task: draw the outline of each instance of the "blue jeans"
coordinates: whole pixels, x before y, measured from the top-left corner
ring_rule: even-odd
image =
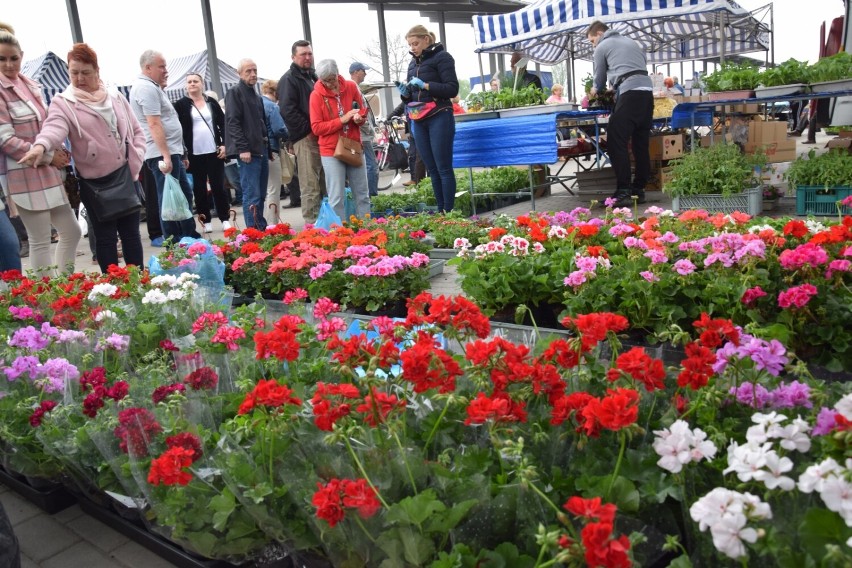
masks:
[[[372,142],[366,142],[363,144],[364,154],[363,152],[366,171],[369,196],[378,196],[378,185],[379,175],[378,166],[376,160],[375,151]]]
[[[8,216],[8,209],[4,209],[3,213],[0,216],[0,271],[3,271],[15,269],[21,272],[22,266],[19,254],[20,248],[20,243],[16,232]]]
[[[179,242],[181,238],[186,237],[200,238],[200,234],[195,229],[195,218],[191,218],[181,221],[161,221],[164,239],[172,238],[173,243]],[[179,181],[183,194],[192,208],[193,198],[192,192],[180,154],[171,155],[172,169],[171,175]],[[165,174],[159,170],[158,164],[160,157],[146,159],[146,164],[154,176],[156,182],[158,205],[161,212],[165,181]]]
[[[355,204],[355,213],[357,217],[363,218],[370,213],[370,203],[365,170],[365,166],[357,167],[351,166],[331,156],[322,156],[321,160],[324,173],[329,203],[344,223],[350,220],[346,218],[344,205],[346,181],[348,179]]]
[[[417,151],[425,164],[432,182],[433,190],[437,202],[438,210],[442,212],[452,210],[456,191],[456,182],[453,167],[453,145],[455,130],[455,121],[451,111],[445,109],[437,112],[432,116],[420,121],[412,121],[413,134],[417,142]]]
[[[267,156],[258,156],[252,155],[249,163],[238,161],[240,179],[243,195],[242,205],[246,226],[260,230],[266,230],[267,222],[263,214],[269,173],[269,162]]]

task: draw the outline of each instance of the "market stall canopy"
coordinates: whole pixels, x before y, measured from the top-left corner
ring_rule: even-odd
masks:
[[[70,82],[66,63],[55,54],[50,51],[36,58],[25,62],[21,68],[21,73],[25,76],[35,81],[41,85],[43,94],[46,102],[49,103],[52,97],[64,91]]]
[[[637,41],[645,50],[649,64],[705,59],[728,55],[770,50],[770,28],[731,0],[537,0],[511,14],[473,17],[473,22],[478,52],[507,53],[519,51],[540,64],[554,64],[569,58],[593,60],[593,47],[586,38],[586,30],[593,21],[600,20],[618,32]]]
[[[166,94],[171,101],[177,101],[186,94],[186,75],[191,72],[200,74],[203,78],[205,91],[213,89],[207,49],[197,53],[173,59],[167,61],[169,76],[169,82],[165,90]],[[223,92],[217,93],[222,101],[225,93],[239,83],[240,78],[236,69],[223,61],[218,60],[219,75]]]

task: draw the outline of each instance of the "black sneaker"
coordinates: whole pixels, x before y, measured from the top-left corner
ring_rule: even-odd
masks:
[[[640,193],[632,193],[632,196],[634,196],[638,199],[635,201],[639,204],[644,204],[646,201],[646,197],[644,192]]]

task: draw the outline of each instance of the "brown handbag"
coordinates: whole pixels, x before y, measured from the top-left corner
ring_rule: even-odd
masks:
[[[333,157],[345,163],[354,167],[359,167],[363,166],[363,147],[360,142],[345,136],[349,125],[345,125],[341,133],[339,134]],[[332,116],[333,116],[328,99],[329,98],[323,97],[326,106]],[[340,109],[340,100],[338,96],[338,104]]]
[[[357,141],[347,137],[341,133],[338,138],[337,144],[334,152],[333,157],[347,164],[355,167],[359,167],[363,166],[363,147],[361,143]]]

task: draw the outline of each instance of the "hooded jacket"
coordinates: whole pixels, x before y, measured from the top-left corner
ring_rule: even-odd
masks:
[[[459,86],[453,57],[446,51],[441,43],[434,43],[422,51],[419,57],[413,57],[408,69],[407,82],[416,77],[429,84],[429,90],[412,87],[410,97],[403,99],[407,102],[427,102],[434,101],[438,108],[447,108],[452,110],[452,104],[451,99],[459,93]]]
[[[48,116],[34,143],[42,145],[47,152],[60,148],[67,137],[70,141],[71,151],[75,168],[81,177],[92,179],[102,177],[118,169],[127,161],[135,180],[139,176],[146,147],[144,132],[135,117],[127,100],[119,93],[113,93],[108,96],[116,116],[116,125],[121,144],[117,142],[102,116],[85,104],[78,101],[73,93],[73,87],[69,86],[64,92],[54,97],[48,111]],[[125,147],[125,139],[130,146]]]
[[[312,132],[319,138],[320,156],[332,157],[337,144],[338,137],[342,135],[354,140],[360,142],[360,127],[351,121],[345,125],[341,122],[339,109],[337,101],[337,94],[329,90],[321,81],[317,81],[310,97],[310,115]],[[361,97],[360,92],[356,84],[338,75],[342,113],[344,114],[353,108],[353,101],[361,105]],[[366,116],[367,109],[362,107],[358,113],[362,116]]]
[[[296,142],[311,134],[311,123],[309,105],[310,98],[318,78],[314,70],[301,68],[293,62],[286,73],[280,79],[278,89],[278,104],[288,132],[290,142]]]

